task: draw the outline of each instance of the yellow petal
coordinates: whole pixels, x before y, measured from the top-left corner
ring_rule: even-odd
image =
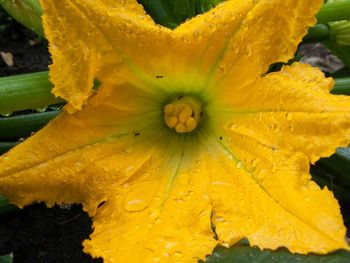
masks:
[[[272,73],[267,75],[249,89],[252,91],[243,92],[234,88],[221,98],[227,105],[223,107],[231,108],[231,112],[226,114],[231,116],[230,129],[238,134],[252,137],[272,148],[305,153],[311,162],[316,162],[319,158],[331,155],[337,147],[346,146],[350,143],[350,98],[346,96],[331,95],[329,91],[333,86],[333,79],[325,78],[323,73],[318,69],[305,64],[296,63],[291,66],[284,67],[281,72]]]
[[[71,203],[80,202],[85,203],[85,209],[92,213],[96,209],[97,205],[108,193],[108,187],[113,177],[101,176],[100,167],[95,167],[97,161],[115,154],[122,154],[128,151],[135,143],[145,139],[144,145],[152,144],[148,138],[150,131],[148,130],[156,121],[158,125],[158,115],[148,111],[150,102],[145,99],[146,95],[141,99],[135,94],[143,94],[139,89],[126,89],[122,86],[117,89],[103,86],[97,96],[93,97],[83,111],[73,114],[63,113],[43,129],[7,153],[0,157],[0,191],[18,205],[23,206],[36,201],[46,201],[50,207],[56,203]],[[106,186],[106,188],[94,186],[94,180],[101,180],[101,184]],[[144,152],[143,148],[139,151]]]
[[[213,205],[213,222],[219,239],[222,244],[228,246],[233,244],[246,236],[252,245],[258,246],[262,249],[275,249],[282,246],[288,248],[291,252],[304,253],[314,252],[319,253],[326,253],[341,248],[348,249],[345,239],[346,230],[343,224],[338,204],[333,195],[328,189],[321,190],[316,183],[312,182],[309,173],[309,165],[306,156],[300,153],[292,153],[284,151],[275,151],[248,137],[243,137],[228,130],[223,132],[222,148],[216,148],[216,160],[208,160],[206,163],[211,183],[211,198]]]
[[[55,95],[66,99],[69,103],[66,109],[71,112],[82,107],[92,92],[94,78],[104,83],[111,79],[116,80],[125,74],[126,68],[126,63],[131,61],[135,66],[145,69],[150,57],[156,56],[160,48],[166,45],[170,30],[157,26],[138,3],[134,0],[103,1],[99,0],[94,1],[76,0],[40,0],[44,10],[43,20],[45,28],[45,33],[50,43],[50,50],[53,60],[53,64],[50,68],[50,78],[54,85],[53,91]]]
[[[268,69],[269,65],[275,62],[286,62],[293,57],[295,51],[303,36],[307,33],[307,29],[316,22],[314,16],[323,4],[323,0],[300,1],[290,0],[262,0],[258,1],[250,0],[228,0],[204,14],[194,18],[179,26],[175,31],[178,37],[186,42],[192,58],[196,56],[200,58],[201,65],[206,65],[212,68],[220,79],[223,75],[233,81],[238,85],[242,85],[265,73]]]
[[[193,172],[204,167],[194,164],[187,167],[181,159],[170,160],[174,150],[170,144],[170,151],[154,151],[150,161],[135,171],[133,176],[126,182],[120,183],[111,193],[104,206],[99,209],[93,221],[94,231],[89,240],[84,241],[84,251],[89,253],[94,257],[103,257],[105,262],[190,262],[194,263],[203,258],[213,250],[217,243],[211,229],[211,204],[207,192],[207,178],[200,172]]]

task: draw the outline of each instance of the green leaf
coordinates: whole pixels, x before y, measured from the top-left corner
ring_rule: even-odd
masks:
[[[220,247],[216,249],[213,254],[206,259],[205,263],[323,263],[345,263],[350,262],[350,253],[345,251],[339,251],[331,254],[325,255],[303,255],[293,254],[284,249],[279,249],[275,251],[270,250],[266,250],[262,251],[258,248],[254,247],[255,248],[250,247],[246,242],[242,242],[230,248],[224,248]]]
[[[10,138],[14,139],[22,137],[28,137],[31,133],[36,131],[41,128],[48,123],[48,122],[59,114],[59,111],[49,111],[47,112],[38,113],[30,114],[26,114],[10,117],[0,117],[0,138]]]
[[[13,254],[8,254],[10,255],[6,255],[0,256],[0,263],[12,263],[13,261]]]
[[[334,176],[334,182],[336,182],[345,187],[348,187],[350,190],[350,172],[349,174],[350,168],[350,148],[341,148],[337,150],[337,153],[328,158],[323,158],[319,160],[317,164],[324,169],[330,173]]]
[[[327,186],[331,190],[332,190],[335,196],[338,200],[350,203],[350,148],[339,148],[335,154],[328,158],[323,158],[318,161],[315,166],[311,167],[310,171],[314,180],[322,187]]]
[[[16,142],[0,142],[0,155],[6,152],[16,145]]]
[[[0,0],[0,5],[14,18],[19,22],[40,36],[44,36],[44,33],[41,20],[42,10],[38,0]]]
[[[326,45],[327,49],[328,48],[337,55],[338,58],[342,60],[345,65],[349,68],[350,68],[350,46],[345,46],[337,44],[335,41],[327,41],[323,43]]]
[[[216,5],[224,0],[167,0],[138,0],[139,3],[143,5],[144,8],[147,12],[157,23],[169,28],[174,28],[183,22],[199,14],[206,12],[212,8]]]
[[[18,209],[15,205],[10,204],[8,199],[6,197],[2,196],[0,196],[0,214],[4,214],[12,211]],[[1,263],[1,260],[0,262]]]

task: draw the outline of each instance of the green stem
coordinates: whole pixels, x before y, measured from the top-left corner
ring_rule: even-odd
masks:
[[[326,23],[335,21],[346,20],[350,20],[350,0],[343,0],[345,1],[327,3],[323,5],[316,17],[318,21],[318,23]]]
[[[176,20],[168,2],[169,1],[157,0],[139,0],[138,2],[142,4],[147,12],[157,23],[167,27],[170,28],[175,28],[178,24]]]
[[[330,29],[328,25],[324,24],[318,24],[309,29],[308,33],[303,40],[303,43],[309,43],[325,41],[329,40],[330,36]]]
[[[14,210],[18,208],[17,207],[13,205],[9,204],[9,201],[6,197],[0,196],[0,214],[3,214]]]
[[[38,113],[32,114],[26,114],[10,117],[4,117],[0,118],[0,138],[12,138],[14,139],[22,137],[28,137],[31,133],[36,131],[41,128],[48,123],[48,122],[59,114],[59,111],[49,111],[47,112]]]
[[[62,103],[64,100],[55,98],[51,93],[52,85],[49,81],[48,76],[48,72],[37,72],[39,73],[34,73],[0,78],[0,113],[4,114],[10,112],[31,109],[39,108],[47,106],[51,104],[55,104]]]
[[[0,155],[8,151],[9,150],[17,144],[16,142],[0,142]]]
[[[41,18],[42,12],[43,14],[40,4],[38,0],[0,0],[0,5],[14,18],[19,22],[40,36],[44,36]]]
[[[335,81],[335,85],[332,91],[330,91],[334,94],[350,95],[350,77],[346,77],[348,78],[338,78],[334,79]]]

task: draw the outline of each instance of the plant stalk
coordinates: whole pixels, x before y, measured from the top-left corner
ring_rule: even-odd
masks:
[[[8,151],[9,150],[17,144],[16,142],[0,142],[0,155]]]
[[[313,27],[310,28],[307,35],[305,37],[304,36],[303,43],[312,43],[317,42],[326,41],[330,39],[330,29],[328,25],[324,24],[318,24]]]
[[[47,112],[38,113],[30,114],[24,114],[16,116],[10,117],[6,117],[0,118],[0,138],[5,139],[11,138],[12,139],[16,139],[29,136],[33,132],[38,130],[48,123],[48,122],[59,114],[59,111],[49,111]]]
[[[56,104],[64,102],[62,99],[57,98],[51,93],[52,85],[49,80],[48,75],[48,71],[42,72],[26,74],[0,78],[0,113],[4,115],[10,115],[11,112],[45,107],[51,104]]]
[[[331,93],[336,94],[346,95],[350,95],[350,77],[345,77],[347,78],[338,78],[334,79],[335,83],[335,85]]]
[[[324,4],[319,12],[316,17],[318,21],[318,23],[325,23],[344,20],[350,20],[350,0],[342,0],[344,1],[327,3]]]

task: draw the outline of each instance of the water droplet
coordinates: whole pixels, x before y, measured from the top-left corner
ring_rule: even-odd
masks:
[[[247,44],[245,50],[245,52],[248,57],[252,55],[252,46],[249,44]]]
[[[83,170],[84,169],[84,165],[80,162],[77,162],[74,164],[74,168],[76,172],[79,172]]]
[[[160,261],[160,259],[158,257],[154,257],[152,261],[155,263],[159,263]]]
[[[133,166],[129,166],[125,169],[125,173],[127,177],[132,175],[134,172],[133,173],[134,167]]]
[[[288,112],[286,115],[287,120],[291,121],[289,120],[291,120],[293,116],[292,113]]]
[[[256,167],[258,165],[259,161],[257,159],[253,159],[251,163],[253,167]]]
[[[278,169],[276,165],[273,165],[272,168],[272,172],[276,172]]]
[[[1,112],[0,114],[5,117],[8,117],[12,115],[14,113],[12,112]]]
[[[183,257],[183,253],[179,251],[175,252],[173,255],[175,256],[173,257],[179,258]]]
[[[221,71],[224,75],[226,72],[226,66],[225,66],[221,64],[221,65],[218,66],[219,71]]]
[[[237,125],[235,124],[231,124],[230,127],[231,130],[233,130],[237,129]]]
[[[193,36],[194,38],[198,38],[200,34],[200,31],[199,30],[195,30],[193,33]]]
[[[43,107],[39,107],[35,109],[37,112],[45,112],[47,110],[48,106],[41,106]]]
[[[107,18],[105,16],[101,16],[100,19],[101,24],[106,24],[107,22]]]
[[[236,167],[240,169],[243,168],[243,164],[240,160],[238,163],[237,161]]]
[[[128,148],[124,148],[123,151],[125,154],[131,154],[133,150],[132,149],[131,147],[126,147]]]
[[[52,110],[57,111],[59,110],[64,106],[60,105],[56,105],[48,107]]]
[[[125,210],[132,212],[141,211],[147,207],[147,203],[142,199],[135,199],[131,200],[128,200],[126,201],[124,206]]]

